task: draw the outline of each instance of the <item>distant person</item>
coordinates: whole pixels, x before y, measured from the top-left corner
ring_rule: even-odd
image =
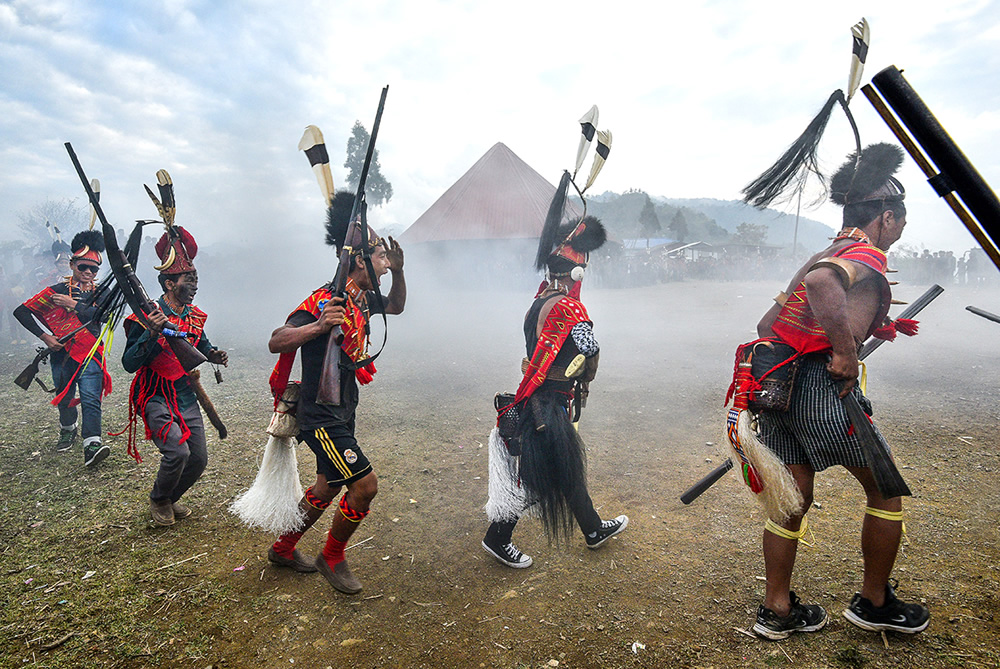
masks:
[[[122,359],[124,370],[135,374],[129,395],[130,441],[134,439],[134,423],[141,415],[145,428],[145,438],[153,441],[162,457],[149,498],[151,519],[157,526],[170,526],[192,514],[192,509],[180,500],[202,475],[208,459],[204,422],[194,386],[198,381],[189,377],[164,337],[164,329],[181,334],[213,364],[228,365],[228,354],[210,343],[204,328],[208,315],[193,303],[198,287],[198,273],[193,263],[198,246],[189,231],[172,223],[154,247],[160,259],[158,281],[164,293],[156,301],[157,310],[147,314],[148,330],[133,313],[124,322],[127,340]],[[129,450],[138,459],[134,443],[129,443]]]
[[[860,591],[855,594],[844,614],[850,622],[866,630],[917,633],[927,628],[930,613],[925,606],[900,601],[889,582],[899,546],[903,516],[901,497],[882,498],[839,397],[852,391],[870,415],[870,403],[857,386],[859,344],[885,325],[891,296],[886,276],[886,251],[899,239],[907,220],[903,186],[893,175],[902,162],[902,150],[890,144],[873,144],[863,151],[855,172],[855,159],[852,155],[830,180],[831,200],[843,207],[843,228],[831,245],[808,260],[788,283],[787,294],[764,315],[757,327],[759,337],[776,337],[802,355],[788,412],[762,411],[759,417],[761,440],[787,465],[804,500],[801,511],[782,523],[769,520],[762,535],[767,589],[752,630],[767,639],[784,639],[794,632],[819,631],[829,618],[820,605],[805,604],[789,589],[798,542],[807,528],[803,517],[812,504],[815,473],[837,464],[845,467],[860,483],[868,500],[860,539],[865,571]]]
[[[539,516],[550,539],[567,536],[574,521],[583,534],[586,546],[596,550],[627,527],[629,517],[622,515],[610,520],[601,520],[588,493],[585,469],[585,446],[575,427],[571,411],[579,412],[598,367],[599,349],[591,321],[580,299],[580,288],[589,253],[601,247],[607,236],[599,219],[589,216],[571,222],[558,229],[556,247],[540,248],[539,257],[544,259],[548,274],[522,324],[527,356],[522,363],[523,377],[512,403],[497,408],[501,416],[489,439],[489,499],[485,509],[491,523],[482,542],[483,549],[503,565],[514,568],[530,567],[533,559],[516,548],[511,537],[519,518],[529,509]],[[539,242],[544,247],[546,233]]]
[[[303,528],[280,536],[268,551],[268,560],[275,564],[302,572],[320,571],[334,589],[346,594],[357,594],[363,586],[348,566],[344,552],[349,540],[368,512],[379,485],[371,463],[355,438],[355,416],[359,400],[359,385],[371,382],[376,370],[369,360],[368,324],[373,314],[401,314],[406,302],[403,250],[391,236],[386,242],[367,226],[363,242],[354,245],[345,298],[332,297],[330,284],[316,290],[290,314],[284,325],[273,331],[268,345],[271,352],[281,354],[271,378],[271,388],[279,398],[284,393],[297,351],[302,352],[302,378],[296,414],[299,428],[298,440],[306,442],[317,458],[316,484],[307,489],[299,504],[305,519]],[[303,534],[317,521],[345,486],[346,490],[335,510],[325,546],[315,560],[306,559],[296,547]],[[354,194],[343,190],[336,193],[328,211],[327,242],[342,250],[349,227]],[[336,350],[340,359],[325,362],[340,366],[340,404],[320,404],[317,395],[330,337],[341,333],[344,339]],[[388,271],[392,274],[392,286],[384,302],[376,294],[377,284]],[[369,251],[374,282],[364,261],[362,243]]]
[[[96,310],[86,299],[92,295],[105,246],[102,234],[96,231],[85,231],[75,235],[70,245],[57,250],[57,260],[63,256],[70,275],[36,294],[14,310],[14,315],[25,328],[54,350],[48,358],[57,395],[52,401],[59,409],[60,436],[54,448],[60,453],[71,449],[76,441],[78,429],[78,402],[82,410],[82,440],[85,466],[94,466],[107,457],[111,449],[102,442],[102,398],[111,392],[111,379],[107,372],[103,344],[98,344],[102,323],[93,321]],[[35,318],[43,323],[49,332],[42,331]],[[75,399],[79,389],[79,400]]]

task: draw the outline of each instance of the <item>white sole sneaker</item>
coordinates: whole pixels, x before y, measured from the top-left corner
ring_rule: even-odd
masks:
[[[487,545],[484,540],[481,544],[485,551],[492,556],[498,561],[506,566],[517,569],[520,569],[529,567],[534,563],[531,557],[521,552],[521,560],[518,562],[511,561],[506,555],[497,552]]]

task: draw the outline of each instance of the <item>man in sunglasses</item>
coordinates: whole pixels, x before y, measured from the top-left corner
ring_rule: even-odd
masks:
[[[71,274],[55,284],[45,288],[15,309],[14,315],[25,328],[54,350],[49,359],[57,395],[51,402],[59,408],[60,434],[55,450],[61,452],[71,449],[76,439],[78,429],[76,404],[82,408],[82,435],[85,466],[94,466],[106,458],[110,451],[101,438],[102,400],[111,390],[111,379],[106,368],[103,345],[99,340],[102,323],[93,320],[96,311],[90,300],[102,260],[104,241],[100,232],[88,230],[77,234],[70,245],[69,267]],[[42,330],[36,319],[46,326],[49,332]]]

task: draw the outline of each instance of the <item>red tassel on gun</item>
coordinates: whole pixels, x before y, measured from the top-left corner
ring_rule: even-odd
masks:
[[[895,325],[896,331],[907,336],[915,336],[918,332],[919,326],[919,322],[913,319],[901,318],[894,321]]]
[[[892,321],[888,321],[888,323],[880,327],[873,332],[872,336],[878,339],[889,341],[894,341],[897,335],[896,328]]]

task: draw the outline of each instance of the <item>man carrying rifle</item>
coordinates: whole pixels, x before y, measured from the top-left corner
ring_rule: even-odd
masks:
[[[363,588],[343,557],[347,542],[367,513],[377,490],[377,479],[371,464],[355,438],[355,413],[359,400],[359,384],[368,384],[376,371],[368,359],[368,323],[373,313],[402,314],[406,299],[402,249],[394,239],[382,240],[366,225],[351,245],[344,298],[334,297],[329,285],[316,290],[291,313],[284,325],[273,332],[268,345],[271,352],[281,354],[271,378],[271,388],[280,394],[286,386],[297,350],[302,352],[301,392],[297,408],[298,440],[306,442],[317,457],[317,482],[307,490],[299,504],[305,523],[299,530],[281,535],[268,552],[269,561],[302,572],[320,571],[336,590],[353,595]],[[342,252],[349,229],[356,227],[350,219],[355,197],[351,192],[338,191],[328,209],[327,242]],[[316,522],[345,486],[346,492],[339,501],[323,552],[313,561],[304,557],[295,547],[304,533]],[[324,365],[336,365],[339,369],[339,404],[317,402]],[[384,305],[375,291],[381,276],[391,271],[392,285]],[[343,340],[328,359],[329,338],[342,334]],[[370,256],[371,272],[367,266],[364,256]]]
[[[71,274],[58,283],[47,287],[15,309],[14,315],[21,324],[53,351],[49,357],[57,395],[51,402],[59,407],[60,436],[54,450],[62,452],[71,449],[77,436],[77,403],[82,407],[82,434],[85,466],[94,466],[107,457],[111,449],[102,443],[101,428],[102,413],[101,401],[111,390],[111,380],[106,370],[103,345],[98,343],[102,323],[93,321],[96,310],[87,298],[92,295],[105,246],[102,235],[95,231],[84,231],[76,235],[66,250],[70,252],[69,267]],[[51,332],[44,332],[36,322],[37,317]],[[78,387],[79,399],[74,398]]]
[[[860,482],[867,499],[861,542],[864,565],[863,584],[844,613],[849,621],[867,630],[915,633],[926,629],[930,615],[926,607],[899,601],[889,581],[900,541],[903,515],[901,497],[883,498],[840,398],[852,392],[870,414],[871,406],[858,387],[858,345],[868,337],[892,338],[894,324],[886,318],[891,299],[889,283],[886,279],[886,251],[899,239],[907,220],[903,187],[893,175],[902,162],[902,151],[891,144],[874,144],[863,150],[859,159],[853,154],[830,180],[831,199],[843,208],[843,227],[830,246],[813,256],[798,271],[757,326],[759,337],[775,338],[795,349],[800,361],[788,412],[762,411],[759,419],[761,440],[787,465],[804,500],[801,509],[783,522],[767,521],[763,538],[767,590],[753,627],[755,633],[770,639],[784,639],[794,632],[818,631],[828,620],[821,606],[803,604],[789,588],[798,542],[805,530],[804,514],[812,504],[815,472],[841,464]]]
[[[146,329],[134,313],[124,321],[128,341],[121,361],[126,371],[136,373],[131,387],[129,401],[130,416],[129,431],[130,451],[138,458],[137,452],[133,451],[135,423],[140,415],[144,422],[146,439],[151,439],[163,455],[150,496],[150,509],[153,522],[161,526],[173,525],[175,520],[191,516],[191,509],[178,501],[199,478],[207,465],[207,451],[204,423],[193,384],[198,382],[190,377],[166,341],[165,336],[183,336],[212,363],[227,365],[228,355],[211,344],[203,328],[208,315],[193,304],[198,288],[198,275],[192,261],[198,250],[193,236],[181,226],[171,225],[154,247],[160,260],[158,282],[165,293],[155,302],[159,309],[145,315],[152,329]]]

